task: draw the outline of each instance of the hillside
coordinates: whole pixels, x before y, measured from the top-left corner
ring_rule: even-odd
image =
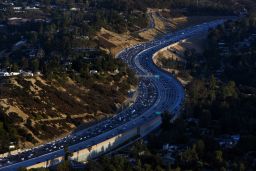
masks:
[[[198,55],[202,55],[203,51],[204,45],[206,41],[207,34],[205,33],[206,34],[202,34],[199,36],[195,36],[191,38],[189,38],[175,44],[167,49],[157,53],[153,59],[155,64],[160,67],[169,72],[175,74],[180,81],[185,85],[187,85],[193,78],[192,76],[186,73],[185,75],[184,71],[186,63],[190,60],[187,54],[192,52],[196,52]]]
[[[3,144],[5,138],[17,141],[19,147],[30,147],[32,144],[45,142],[54,139],[72,131],[79,125],[95,121],[113,115],[121,104],[127,99],[127,91],[131,89],[126,76],[122,76],[118,74],[106,74],[106,80],[95,80],[90,83],[80,84],[68,78],[64,83],[56,80],[49,80],[41,76],[32,77],[28,78],[14,77],[0,80],[1,85],[0,88],[0,100],[1,116],[2,120],[8,121],[7,130],[1,129],[0,132],[6,132],[1,138],[1,144]],[[0,149],[2,150],[8,147],[7,143]]]
[[[167,33],[173,32],[184,28],[205,22],[210,21],[224,17],[222,16],[187,16],[183,15],[176,17],[171,16],[168,10],[156,9],[148,9],[148,17],[149,23],[153,23],[146,28],[134,32],[116,33],[107,29],[102,27],[98,33],[97,31],[97,38],[99,42],[99,45],[109,53],[110,53],[114,56],[123,49],[139,43],[152,40],[157,37]]]

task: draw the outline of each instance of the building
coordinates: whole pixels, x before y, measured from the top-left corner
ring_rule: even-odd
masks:
[[[15,147],[14,142],[10,142],[9,146],[9,150],[11,150],[15,149]]]
[[[35,75],[30,71],[26,72],[21,70],[20,69],[20,74],[24,77],[33,77]]]
[[[234,148],[240,140],[240,135],[226,135],[228,136],[224,136],[220,138],[218,138],[216,139],[218,143],[222,148],[227,149]]]
[[[10,76],[17,76],[21,74],[20,72],[10,72]]]
[[[70,11],[80,11],[80,9],[78,8],[72,7],[74,8],[70,8]]]
[[[10,76],[10,73],[6,72],[0,72],[0,77],[6,77]]]
[[[88,72],[92,75],[98,74],[98,71],[96,70],[91,70]]]
[[[35,7],[31,7],[27,6],[26,8],[25,6],[25,10],[39,10],[40,8]]]
[[[16,76],[20,75],[24,77],[32,77],[35,75],[30,71],[26,71],[28,72],[20,70],[19,72],[11,72],[1,71],[0,73],[0,77],[7,77]]]
[[[18,11],[22,10],[22,7],[16,6],[12,8],[14,9],[12,10]]]

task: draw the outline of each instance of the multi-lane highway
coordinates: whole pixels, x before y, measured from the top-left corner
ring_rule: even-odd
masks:
[[[171,44],[207,30],[216,26],[224,22],[224,20],[216,20],[216,21],[205,23],[179,31],[175,33],[166,35],[159,39],[145,43],[140,44],[126,49],[119,53],[117,57],[122,59],[135,72],[140,79],[139,80],[138,96],[133,105],[112,117],[86,129],[73,133],[66,137],[31,149],[26,150],[19,154],[9,156],[4,158],[0,158],[0,170],[16,170],[21,167],[25,167],[56,158],[64,155],[64,147],[68,146],[68,150],[71,152],[75,152],[87,148],[130,130],[148,122],[155,117],[159,117],[159,114],[165,111],[169,111],[173,116],[177,115],[182,105],[184,98],[184,90],[181,84],[172,76],[159,68],[153,63],[152,56],[154,53]]]

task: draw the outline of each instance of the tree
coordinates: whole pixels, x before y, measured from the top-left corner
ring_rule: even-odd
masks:
[[[214,152],[215,156],[215,161],[218,165],[219,164],[223,162],[223,154],[221,150],[218,150]]]
[[[39,48],[37,54],[36,53],[36,58],[41,59],[45,57],[45,51],[41,48]]]
[[[102,162],[98,162],[93,160],[89,160],[87,163],[87,167],[86,170],[91,171],[103,171],[104,169],[102,165]]]
[[[9,57],[5,57],[3,60],[3,67],[6,68],[10,67],[10,61]]]
[[[237,95],[236,86],[234,81],[229,81],[227,84],[222,87],[222,96],[224,99],[228,97],[237,97]]]
[[[170,113],[166,111],[167,112],[163,112],[161,116],[162,117],[162,121],[161,126],[163,129],[164,130],[166,131],[167,130],[171,127],[170,119],[171,121]]]
[[[31,62],[31,68],[33,72],[35,72],[39,70],[39,60],[37,59],[33,59]]]
[[[215,75],[212,75],[209,83],[209,96],[211,103],[216,97],[216,93],[217,81],[215,77],[213,76]]]
[[[20,65],[22,69],[27,69],[29,66],[29,62],[27,58],[26,57],[22,57],[20,64]]]
[[[32,127],[32,120],[31,119],[27,119],[26,121],[26,125],[29,127]]]
[[[16,72],[20,71],[19,70],[19,68],[17,64],[15,62],[12,66],[11,71]]]
[[[205,144],[203,140],[198,140],[196,143],[196,150],[200,157],[202,157],[202,156],[204,153],[205,148]]]
[[[239,171],[245,171],[246,169],[245,165],[243,164],[245,163],[240,162],[239,167]]]
[[[45,5],[48,6],[50,5],[51,0],[42,0]]]
[[[32,32],[30,32],[28,36],[28,39],[31,44],[35,44],[37,42],[38,38],[38,33],[34,31]]]
[[[181,162],[185,163],[186,164],[190,164],[195,161],[199,160],[199,159],[196,149],[196,145],[194,145],[190,148],[189,148],[183,152],[181,152],[180,158]]]
[[[34,138],[33,137],[31,133],[28,133],[26,136],[26,140],[32,142]]]
[[[65,157],[64,155],[64,160],[67,161],[68,161],[68,160],[71,155],[71,154],[68,149],[68,146],[65,146],[64,149]]]
[[[0,122],[0,136],[1,138],[4,134],[5,133],[4,126],[3,122]]]
[[[26,171],[28,170],[24,167],[22,167],[17,170],[19,171]]]
[[[193,81],[188,85],[188,89],[191,99],[192,103],[195,103],[196,104],[201,100],[207,97],[207,90],[205,86],[205,83],[203,81],[199,80],[195,80]]]
[[[59,171],[72,171],[72,169],[71,169],[68,161],[64,161],[62,162],[58,165],[56,170]]]
[[[212,115],[211,116],[211,111],[207,109],[202,109],[199,115],[199,122],[200,126],[205,127],[209,126],[209,125],[211,121]]]
[[[225,171],[228,170],[224,167],[221,167],[220,170],[221,171]]]

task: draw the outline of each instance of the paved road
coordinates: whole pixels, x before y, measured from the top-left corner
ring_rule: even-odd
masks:
[[[207,30],[216,26],[224,22],[224,20],[216,20],[216,21],[205,23],[179,31],[175,33],[166,35],[160,39],[134,46],[125,50],[118,54],[118,57],[128,64],[131,69],[133,69],[140,78],[139,81],[138,96],[133,105],[116,115],[110,118],[81,131],[73,133],[63,138],[28,150],[19,154],[0,159],[0,170],[15,170],[20,167],[28,166],[64,155],[64,147],[68,145],[70,153],[76,151],[92,146],[126,131],[139,126],[158,116],[161,113],[168,110],[175,117],[180,109],[184,99],[184,90],[182,86],[174,77],[157,67],[152,60],[152,55],[159,50],[171,44]]]

